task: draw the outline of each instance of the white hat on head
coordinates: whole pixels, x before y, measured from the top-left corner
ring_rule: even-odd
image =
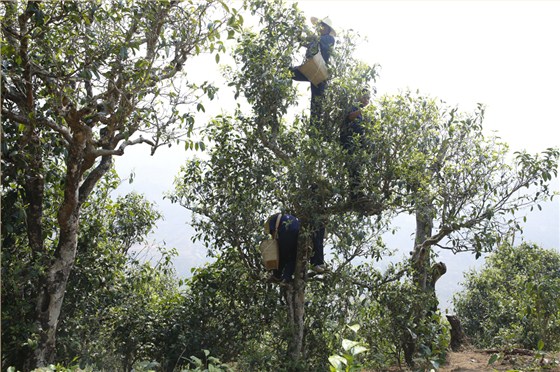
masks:
[[[330,28],[330,32],[329,34],[333,36],[336,36],[336,32],[332,24],[332,21],[327,17],[320,19],[316,17],[310,17],[311,22],[314,24],[321,23],[325,24]]]

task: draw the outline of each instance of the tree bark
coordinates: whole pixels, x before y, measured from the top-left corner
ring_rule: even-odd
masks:
[[[304,354],[305,314],[306,267],[309,255],[307,247],[310,243],[309,239],[301,239],[301,234],[298,244],[297,258],[293,284],[286,292],[286,300],[288,307],[288,317],[290,324],[291,335],[288,345],[288,355],[290,359],[289,369],[293,371],[300,371],[302,367],[302,362]]]
[[[463,345],[467,339],[463,331],[459,318],[455,315],[446,315],[447,319],[451,327],[451,337],[450,346],[453,351],[460,351]]]
[[[56,351],[56,335],[58,323],[69,276],[74,264],[76,255],[79,229],[79,221],[81,205],[87,198],[92,188],[80,192],[83,181],[83,175],[86,170],[83,166],[84,160],[87,156],[86,144],[90,139],[90,133],[78,130],[78,126],[74,126],[75,130],[66,163],[67,167],[63,201],[58,212],[58,221],[60,228],[59,240],[54,255],[46,272],[40,283],[36,310],[39,333],[39,341],[33,356],[35,366],[42,367],[54,362]],[[108,170],[112,161],[111,157],[105,157],[99,166],[90,175],[95,174],[96,179],[91,182],[96,183]]]
[[[415,244],[413,254],[412,263],[414,270],[414,280],[418,286],[423,290],[427,289],[428,277],[428,269],[430,254],[430,247],[425,245],[424,242],[432,235],[433,217],[432,218],[433,208],[430,204],[425,206],[418,206],[416,213],[416,223]]]
[[[429,291],[429,278],[430,246],[423,243],[425,243],[432,233],[433,217],[433,208],[429,202],[424,205],[417,207],[416,214],[416,229],[414,249],[412,255],[413,281],[421,291]],[[417,341],[410,331],[405,340],[403,340],[403,348],[405,360],[410,367],[414,367],[414,355],[416,352]],[[415,310],[414,323],[418,324],[424,313],[421,305]],[[413,328],[411,331],[416,332]]]

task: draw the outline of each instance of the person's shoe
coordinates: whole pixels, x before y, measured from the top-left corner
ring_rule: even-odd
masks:
[[[324,264],[320,264],[322,265],[314,265],[312,268],[313,271],[320,274],[321,273],[323,273],[329,271],[328,267]]]

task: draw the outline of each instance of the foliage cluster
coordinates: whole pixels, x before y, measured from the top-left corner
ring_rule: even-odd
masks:
[[[247,10],[261,22],[255,28],[241,31],[242,16],[222,1],[8,3],[4,5],[2,84],[2,113],[7,119],[2,132],[2,364],[26,369],[29,355],[47,361],[57,333],[55,356],[62,364],[109,370],[227,369],[226,362],[243,371],[282,370],[323,371],[332,368],[382,368],[404,361],[419,368],[437,368],[445,357],[449,332],[436,310],[435,281],[428,269],[435,259],[434,247],[478,253],[492,250],[510,230],[519,230],[515,211],[549,198],[548,181],[557,174],[558,149],[548,149],[541,155],[517,154],[514,167],[505,162],[508,147],[482,134],[483,107],[468,115],[434,99],[410,92],[377,98],[364,112],[366,131],[363,148],[351,155],[341,148],[338,135],[346,113],[364,88],[373,89],[378,69],[354,58],[358,36],[342,30],[330,61],[331,75],[320,119],[311,126],[307,112],[292,112],[301,98],[288,70],[315,31],[307,30],[297,5],[276,1],[247,1]],[[122,155],[127,145],[150,143],[152,150],[194,133],[194,120],[179,107],[195,104],[202,111],[198,94],[215,95],[214,87],[174,84],[188,57],[207,51],[219,53],[226,49],[219,35],[224,28],[239,43],[233,55],[238,67],[225,70],[239,104],[235,112],[214,117],[200,132],[207,147],[187,140],[187,147],[206,150],[202,156],[188,160],[177,179],[172,199],[193,212],[194,239],[204,242],[215,262],[195,270],[187,281],[177,279],[171,265],[174,250],[161,249],[158,261],[145,261],[133,253],[140,247],[151,247],[146,238],[161,215],[141,195],[110,197],[118,181],[112,170],[112,157]],[[503,310],[488,329],[503,340],[541,340],[551,347],[558,346],[558,301],[547,301],[560,290],[556,279],[530,265],[527,274],[540,280],[524,282],[521,270],[507,272],[523,290],[515,311]],[[257,249],[263,220],[277,210],[296,214],[302,221],[295,285],[287,288],[268,283]],[[382,238],[396,214],[415,214],[418,225],[412,258],[382,270],[377,263],[389,252]],[[327,225],[331,272],[324,276],[307,272],[311,233],[320,225]],[[362,163],[361,200],[351,199],[349,163]],[[479,319],[483,314],[467,301],[457,304],[468,319]],[[473,297],[477,301],[503,300],[493,289]],[[44,316],[44,305],[55,301],[63,305]],[[499,255],[515,257],[515,250],[500,248]],[[531,185],[539,190],[534,194],[518,193]],[[359,334],[346,326],[361,324]],[[215,19],[214,6],[225,12]],[[512,288],[497,291],[511,296]],[[541,255],[558,265],[557,258]],[[492,258],[494,266],[504,258]]]
[[[56,339],[69,278],[79,259],[88,259],[89,243],[79,249],[79,229],[96,187],[111,169],[114,156],[122,156],[129,145],[150,144],[153,153],[161,146],[168,145],[192,134],[194,122],[191,112],[202,95],[212,98],[215,89],[206,83],[199,86],[186,80],[184,69],[189,58],[205,51],[219,54],[225,51],[224,32],[230,39],[240,28],[244,19],[223,1],[187,1],[171,1],[88,1],[41,2],[33,1],[2,2],[0,7],[2,64],[1,68],[2,148],[2,205],[7,207],[2,215],[3,271],[13,276],[2,292],[3,299],[13,296],[19,308],[9,306],[11,325],[16,318],[26,320],[9,331],[10,356],[26,369],[51,363],[57,355]],[[144,215],[139,208],[137,231],[121,231],[122,245],[128,246],[136,233],[151,227],[151,222],[141,226]],[[185,138],[187,148],[196,147],[190,138]],[[98,248],[105,251],[105,242],[100,242]],[[87,275],[76,280],[88,281]],[[116,225],[108,230],[125,227]],[[93,236],[92,244],[99,244]]]
[[[524,243],[517,247],[504,245],[487,257],[485,265],[480,271],[472,271],[466,274],[463,291],[455,296],[454,303],[458,316],[462,319],[465,332],[475,344],[481,347],[503,346],[536,349],[542,344],[546,350],[559,350],[560,344],[560,255],[557,251],[540,248],[533,244]]]

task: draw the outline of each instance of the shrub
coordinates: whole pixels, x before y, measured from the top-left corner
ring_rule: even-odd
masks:
[[[457,314],[463,322],[464,331],[478,347],[513,346],[535,349],[541,340],[547,350],[557,350],[560,346],[560,253],[525,243],[515,248],[505,244],[486,259],[485,265],[480,272],[473,270],[465,275],[464,291],[455,295],[454,304]]]

